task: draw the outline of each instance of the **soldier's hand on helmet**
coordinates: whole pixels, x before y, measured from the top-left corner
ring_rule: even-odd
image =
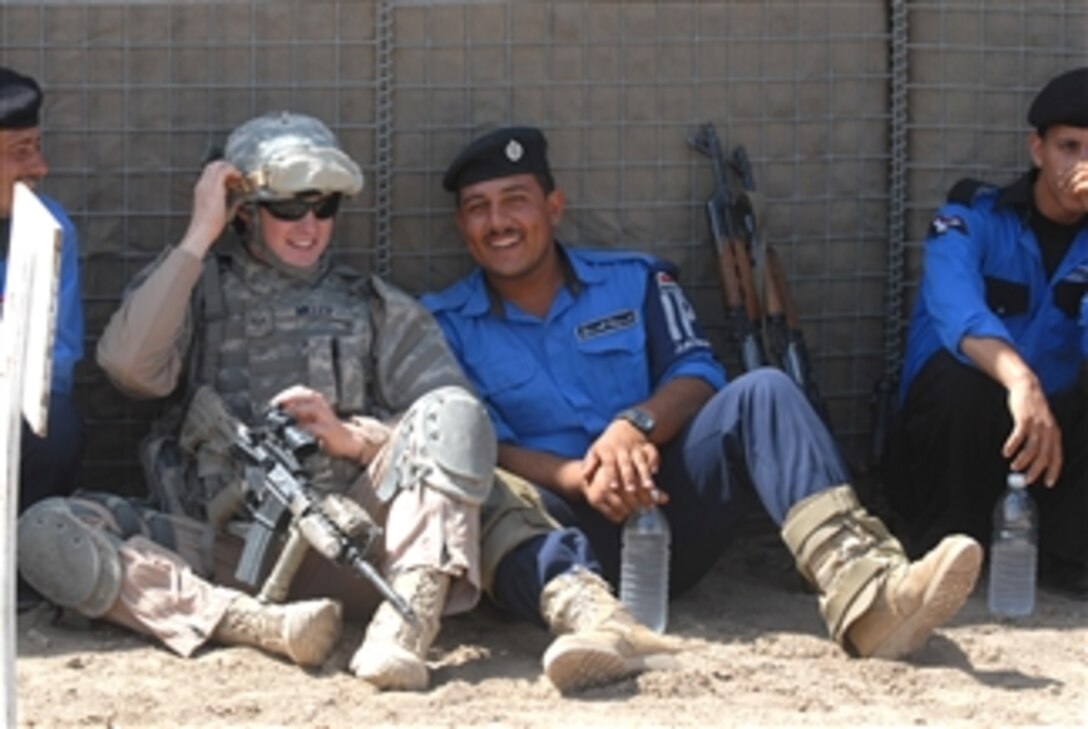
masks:
[[[303,386],[293,386],[273,397],[271,404],[284,410],[294,419],[297,425],[317,439],[319,446],[324,453],[330,456],[352,459],[359,458],[360,446],[352,430],[336,415],[331,406],[321,393]]]
[[[201,257],[206,253],[235,214],[238,205],[231,202],[229,191],[230,187],[238,185],[242,179],[240,172],[231,164],[223,160],[216,160],[205,166],[194,188],[193,201],[193,208],[188,228],[179,246]]]
[[[1047,486],[1054,486],[1060,474],[1063,460],[1061,432],[1038,381],[1033,378],[1023,378],[1008,389],[1007,403],[1013,420],[1013,430],[1003,446],[1003,456],[1012,459],[1010,469],[1024,473],[1028,483],[1033,483],[1042,476]]]

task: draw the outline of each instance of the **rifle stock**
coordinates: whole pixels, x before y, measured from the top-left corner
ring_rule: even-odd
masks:
[[[769,246],[766,252],[765,268],[768,302],[774,300],[776,308],[781,310],[781,322],[770,325],[780,329],[784,323],[785,336],[781,356],[781,367],[804,393],[813,407],[825,423],[829,423],[829,413],[817,386],[812,370],[811,362],[797,312],[792,300],[777,252]],[[769,314],[771,307],[770,302],[768,306]]]
[[[738,358],[744,371],[749,371],[766,364],[758,334],[760,321],[758,299],[752,285],[752,271],[745,233],[749,224],[744,217],[751,208],[732,192],[727,175],[727,169],[713,125],[706,123],[689,140],[690,146],[710,159],[715,180],[715,190],[706,203],[707,215],[716,258],[719,280],[723,295],[731,340],[738,351]]]
[[[730,242],[733,252],[744,302],[743,308],[747,323],[741,345],[741,353],[745,371],[750,371],[768,364],[758,333],[760,329],[761,316],[752,263],[745,241],[741,240],[734,240]]]

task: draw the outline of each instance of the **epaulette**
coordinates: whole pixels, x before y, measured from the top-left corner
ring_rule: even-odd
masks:
[[[991,190],[996,188],[988,183],[974,178],[963,178],[956,182],[950,189],[947,195],[947,202],[968,206],[972,205],[977,195],[984,190]]]
[[[583,259],[593,263],[605,263],[639,261],[652,266],[656,260],[654,256],[633,249],[617,248],[577,248],[567,250],[576,250]]]

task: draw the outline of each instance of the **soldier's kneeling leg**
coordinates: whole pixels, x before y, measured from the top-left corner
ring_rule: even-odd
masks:
[[[415,402],[397,425],[385,452],[378,457],[385,461],[384,472],[376,481],[378,499],[391,503],[386,532],[388,553],[397,556],[387,566],[392,587],[411,607],[415,620],[410,622],[387,601],[379,605],[363,643],[350,661],[353,673],[384,690],[423,690],[430,682],[425,657],[440,628],[440,622],[453,586],[453,578],[476,570],[478,563],[477,527],[480,507],[491,491],[496,455],[495,437],[486,410],[471,393],[457,386],[434,389]],[[427,531],[432,536],[430,547],[413,548],[410,540]]]
[[[75,515],[64,498],[54,497],[35,503],[18,519],[17,544],[19,569],[24,579],[45,598],[60,606],[73,609],[89,617],[100,617],[113,605],[120,593],[122,580],[122,566],[116,537],[89,525]]]

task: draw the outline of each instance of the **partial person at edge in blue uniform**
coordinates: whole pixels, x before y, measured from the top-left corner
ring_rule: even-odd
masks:
[[[84,428],[82,418],[73,400],[74,367],[84,356],[84,319],[81,300],[77,234],[65,211],[57,201],[38,192],[38,197],[62,227],[63,234],[47,431],[44,437],[36,436],[24,422],[21,443],[19,486],[19,513],[38,501],[53,496],[67,495],[73,491],[84,444]],[[33,78],[0,66],[0,315],[6,281],[15,182],[22,182],[32,189],[47,175],[48,166],[42,151],[40,117],[43,95],[39,85]],[[37,596],[20,581],[18,602],[21,610],[37,603]]]
[[[750,508],[762,509],[779,525],[801,573],[820,593],[820,607],[832,638],[853,655],[901,658],[921,646],[931,633],[958,611],[975,585],[982,552],[976,541],[964,536],[950,536],[921,561],[910,563],[896,538],[858,502],[831,436],[799,390],[781,372],[767,368],[743,376],[728,384],[670,264],[635,252],[586,250],[561,244],[553,235],[564,211],[565,197],[549,170],[544,133],[528,126],[497,129],[470,143],[448,167],[442,184],[456,197],[455,222],[478,268],[448,289],[423,297],[488,409],[499,440],[499,465],[533,483],[549,511],[562,524],[583,529],[613,586],[617,580],[622,522],[637,508],[657,503],[668,519],[673,537],[670,572],[673,595],[695,585],[721,557],[738,523]]]
[[[1033,167],[1010,185],[999,188],[968,179],[957,183],[931,222],[925,245],[923,274],[908,333],[907,351],[900,382],[900,408],[892,425],[885,459],[886,491],[896,524],[915,553],[925,550],[950,532],[966,532],[985,544],[990,540],[992,511],[1011,471],[1024,472],[1040,511],[1040,585],[1082,599],[1088,598],[1088,386],[1088,100],[1088,66],[1053,77],[1029,105],[1027,143]]]

